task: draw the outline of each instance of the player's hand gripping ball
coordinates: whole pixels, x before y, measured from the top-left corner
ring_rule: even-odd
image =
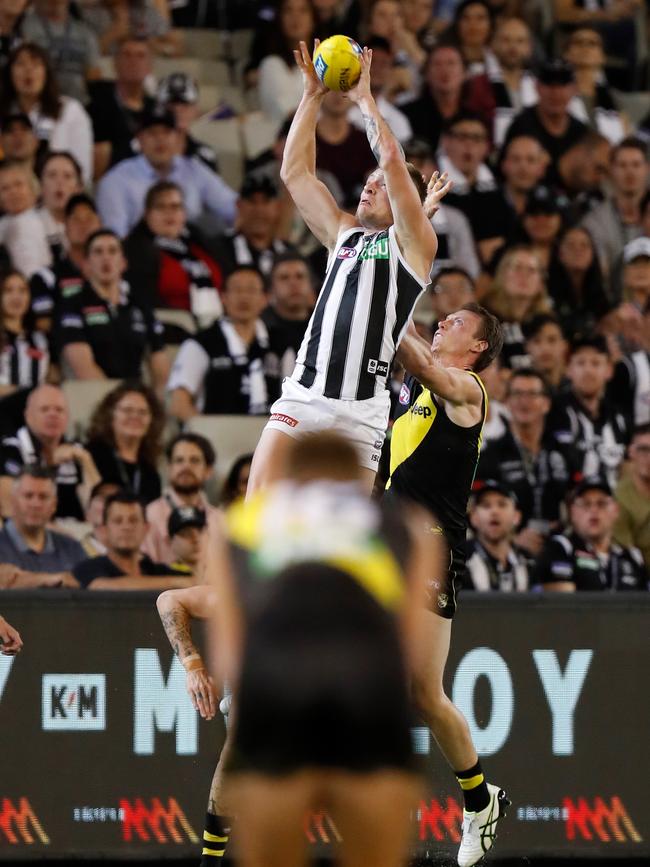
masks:
[[[359,79],[361,72],[361,63],[362,49],[356,41],[344,35],[334,35],[321,42],[314,53],[313,62],[315,71],[318,77],[327,88],[337,91],[347,91],[355,85]]]

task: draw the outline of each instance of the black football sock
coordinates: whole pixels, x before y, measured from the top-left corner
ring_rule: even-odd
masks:
[[[465,809],[470,812],[479,812],[488,806],[490,798],[489,792],[484,777],[479,760],[473,767],[464,771],[456,771],[455,775],[462,790],[464,799]]]
[[[216,864],[222,864],[230,833],[230,819],[227,817],[213,814],[208,812],[206,816],[205,829],[203,833],[203,840],[202,857],[200,863],[201,867],[215,867]]]

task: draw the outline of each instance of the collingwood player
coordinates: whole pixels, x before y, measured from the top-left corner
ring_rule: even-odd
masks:
[[[456,609],[455,590],[465,568],[465,540],[467,528],[467,504],[478,461],[483,427],[487,411],[487,394],[477,373],[486,368],[500,352],[504,341],[500,324],[490,312],[471,302],[439,322],[431,346],[410,326],[399,350],[399,359],[410,374],[404,381],[399,402],[407,409],[392,426],[390,476],[384,500],[401,508],[400,498],[418,503],[436,517],[423,531],[444,536],[450,553],[447,569],[429,578],[429,610],[425,612],[428,640],[425,666],[413,670],[413,696],[421,714],[430,727],[463,792],[465,807],[458,861],[460,867],[469,867],[478,862],[493,845],[497,822],[508,803],[504,790],[486,783],[466,720],[444,692],[443,677],[450,644],[452,619]]]
[[[378,110],[370,91],[371,50],[363,49],[361,80],[347,95],[361,109],[369,142],[380,167],[367,178],[355,216],[342,212],[315,173],[315,130],[320,106],[328,91],[317,77],[305,42],[294,54],[303,75],[304,93],[290,128],[284,152],[281,175],[299,211],[313,233],[330,250],[325,278],[291,376],[284,380],[281,398],[271,407],[271,416],[256,450],[249,483],[249,493],[278,479],[293,437],[324,429],[334,429],[346,435],[358,449],[365,488],[371,491],[388,423],[389,395],[385,385],[393,359],[418,298],[427,286],[438,240],[423,205],[424,201],[430,214],[451,187],[445,176],[434,175],[427,186],[417,169],[405,161],[403,151]]]

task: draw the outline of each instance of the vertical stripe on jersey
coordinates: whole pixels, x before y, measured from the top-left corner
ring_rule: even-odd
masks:
[[[361,268],[364,263],[359,252],[354,266],[348,274],[339,306],[330,345],[330,354],[327,369],[327,374],[324,391],[324,396],[339,399],[343,385],[344,373],[351,333],[351,325],[353,319]]]
[[[378,376],[385,381],[387,374],[376,372],[369,372],[368,367],[371,360],[378,362],[383,360],[390,366],[392,359],[382,359],[383,340],[390,283],[390,259],[376,259],[375,264],[373,292],[359,375],[356,399],[363,400],[374,397]],[[387,233],[382,233],[387,237]]]
[[[414,306],[423,289],[422,285],[410,274],[400,261],[398,261],[397,268],[397,284],[399,287],[396,306],[396,319],[392,334],[393,344],[397,347],[405,329]]]
[[[336,257],[333,263],[328,277],[319,298],[314,312],[310,334],[303,363],[304,369],[299,381],[300,384],[307,388],[312,386],[316,377],[316,366],[322,326],[328,300],[336,279],[339,268],[344,260]],[[357,233],[346,239],[346,246],[354,247],[363,233]]]

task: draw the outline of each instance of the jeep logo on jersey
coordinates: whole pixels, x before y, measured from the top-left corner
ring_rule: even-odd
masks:
[[[430,417],[432,414],[431,408],[415,404],[411,408],[411,413],[415,415],[422,415],[425,419]]]
[[[346,259],[350,259],[355,257],[357,253],[356,249],[347,247],[341,247],[337,254],[337,258]]]
[[[360,260],[377,259],[389,259],[389,249],[388,238],[384,236],[368,244],[362,251],[360,255]]]
[[[368,363],[367,372],[371,374],[382,375],[387,375],[389,367],[388,363],[382,362],[376,359],[370,359]]]

